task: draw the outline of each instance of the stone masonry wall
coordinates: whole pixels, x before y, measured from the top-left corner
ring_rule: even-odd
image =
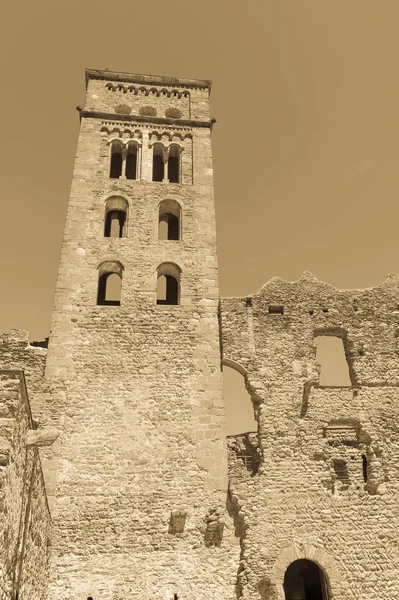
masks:
[[[218,325],[218,289],[210,132],[205,108],[196,110],[195,117],[204,121],[184,125],[192,146],[191,177],[177,184],[151,182],[150,133],[156,131],[162,136],[167,125],[172,136],[180,133],[179,124],[136,121],[134,114],[125,117],[125,127],[142,131],[142,175],[139,180],[109,179],[108,133],[104,131],[103,98],[116,98],[117,94],[105,89],[105,81],[89,80],[87,105],[95,112],[83,114],[61,257],[45,378],[66,393],[54,394],[49,410],[63,418],[64,427],[55,493],[53,554],[48,598],[55,600],[107,600],[123,598],[216,598],[233,599],[240,544],[227,509],[227,462]],[[97,306],[98,267],[102,262],[118,260],[123,266],[121,306]],[[181,269],[179,306],[156,305],[157,267],[167,261]],[[104,237],[105,200],[116,195],[128,201],[127,238]],[[159,202],[170,199],[180,202],[181,209],[182,240],[158,240]],[[203,87],[197,92],[194,86],[190,88],[191,101],[196,94],[207,99],[209,91]],[[152,100],[160,115],[164,100],[155,94]],[[99,99],[89,96],[100,84]]]
[[[1,565],[0,596],[2,600],[16,599],[21,600],[44,600],[48,580],[48,568],[50,533],[50,518],[38,451],[36,447],[26,445],[28,431],[32,429],[33,423],[29,407],[23,375],[21,371],[0,371],[0,497]]]
[[[117,74],[109,72],[88,71],[87,90],[85,105],[85,110],[98,113],[121,114],[136,116],[140,115],[162,117],[168,116],[168,109],[176,109],[182,113],[177,119],[204,120],[209,120],[209,82],[184,80],[172,80],[168,78],[145,77],[139,82],[137,76],[133,76],[129,79],[129,74]],[[145,108],[153,108],[152,114],[148,114]]]
[[[252,297],[223,299],[221,305],[224,361],[244,375],[254,403],[258,422],[257,439],[230,438],[230,485],[232,510],[241,539],[241,558],[237,592],[245,597],[266,600],[284,600],[283,582],[286,569],[295,559],[306,558],[320,565],[328,582],[329,600],[391,600],[399,596],[399,550],[397,533],[399,497],[398,463],[399,459],[398,414],[399,410],[398,349],[399,314],[398,305],[399,277],[391,276],[377,288],[364,290],[338,290],[306,273],[296,284],[274,278]],[[320,387],[314,338],[318,335],[334,335],[343,339],[352,382],[350,387]],[[255,471],[246,469],[244,456],[250,453],[261,456],[259,466]]]

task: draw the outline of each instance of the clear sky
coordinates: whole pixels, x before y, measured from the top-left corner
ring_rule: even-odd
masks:
[[[0,332],[14,327],[30,329],[32,340],[48,336],[53,295],[80,119],[74,107],[84,101],[84,71],[85,67],[213,80],[212,115],[217,118],[213,140],[221,295],[246,295],[256,292],[272,275],[295,281],[305,269],[339,287],[368,287],[380,283],[389,273],[399,271],[397,230],[399,185],[399,96],[398,73],[399,39],[399,1],[393,0],[211,0],[93,1],[23,0],[2,6],[2,34],[0,39],[2,139],[0,146],[2,217],[0,242],[2,271]]]

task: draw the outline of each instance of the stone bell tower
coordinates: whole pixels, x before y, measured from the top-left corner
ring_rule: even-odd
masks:
[[[123,598],[166,598],[233,598],[238,549],[226,510],[227,467],[218,324],[218,285],[209,108],[210,82],[89,70],[86,74],[87,89],[66,222],[53,316],[46,375],[55,387],[53,412],[58,414],[63,424],[52,503],[54,534],[48,598],[52,600],[107,600]]]

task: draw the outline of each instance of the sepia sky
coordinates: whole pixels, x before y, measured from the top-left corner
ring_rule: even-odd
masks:
[[[378,284],[390,273],[399,271],[398,217],[399,181],[399,92],[398,73],[399,39],[399,2],[395,0],[177,0],[159,1],[49,0],[21,1],[2,6],[2,34],[0,39],[2,139],[0,147],[2,219],[0,240],[2,271],[0,331],[7,331],[12,327],[29,329],[32,339],[42,339],[48,335],[55,282],[80,120],[74,106],[84,103],[84,68],[92,68],[213,80],[211,110],[217,121],[213,131],[213,146],[221,295],[246,295],[256,292],[264,282],[275,275],[295,281],[305,269],[339,287],[368,287]]]

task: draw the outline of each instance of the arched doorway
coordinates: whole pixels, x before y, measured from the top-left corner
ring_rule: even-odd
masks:
[[[317,564],[307,559],[299,559],[290,564],[286,571],[284,578],[284,584],[285,600],[329,600],[326,578],[324,574]]]

